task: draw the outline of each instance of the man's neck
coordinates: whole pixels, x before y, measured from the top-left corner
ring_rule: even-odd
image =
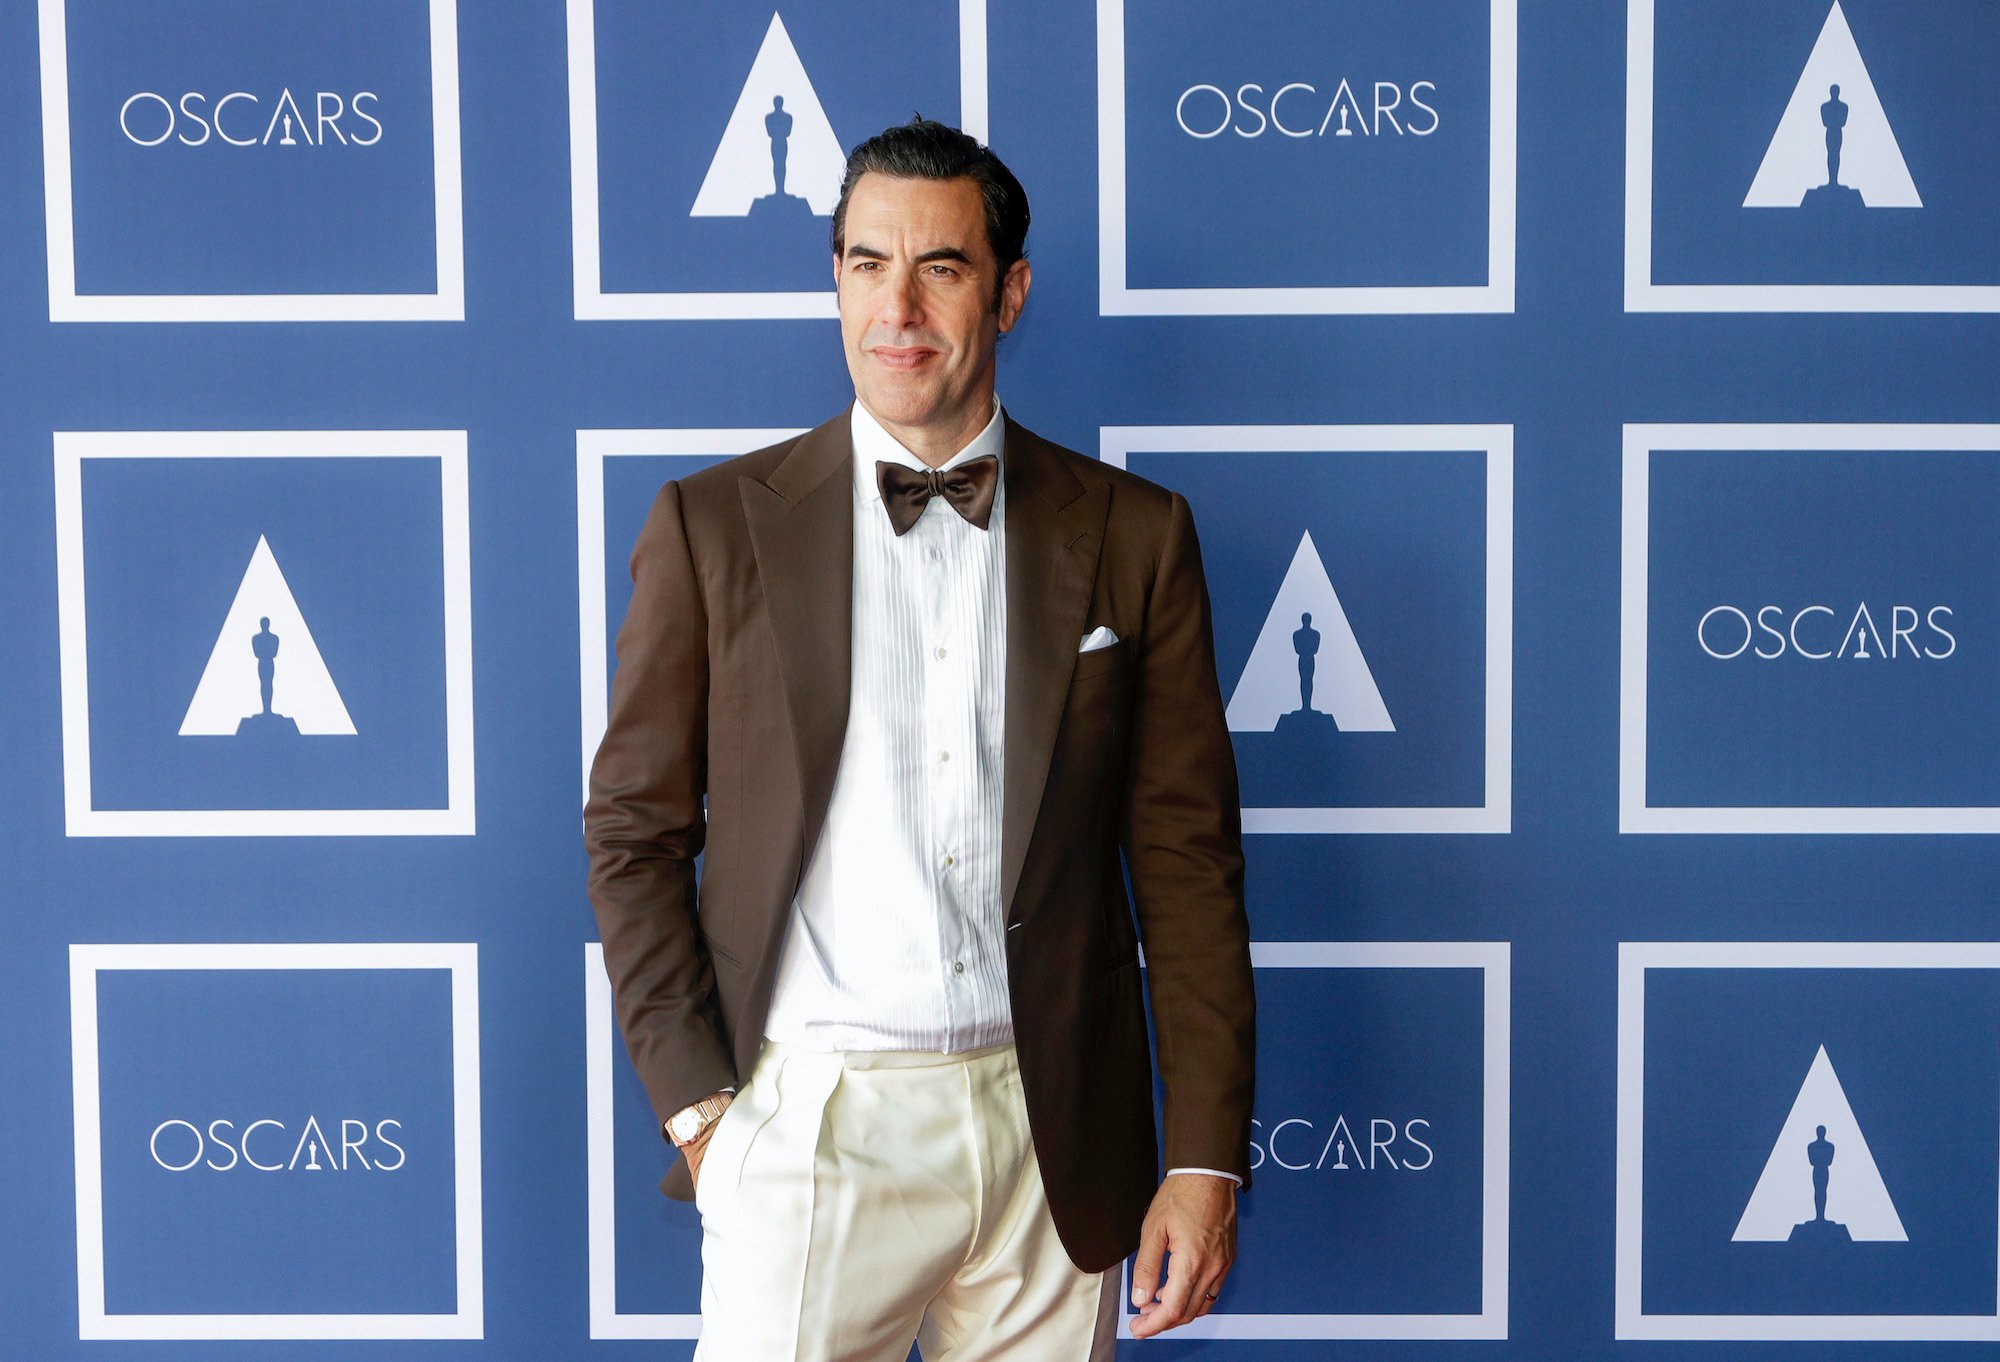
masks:
[[[857,400],[884,430],[906,449],[929,467],[940,467],[973,441],[992,419],[995,411],[995,394],[989,389],[982,400],[969,404],[967,417],[948,428],[934,425],[906,426],[888,421],[857,396]]]

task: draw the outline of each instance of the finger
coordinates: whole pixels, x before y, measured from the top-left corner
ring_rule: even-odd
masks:
[[[1220,1296],[1229,1273],[1233,1265],[1233,1255],[1225,1255],[1211,1262],[1204,1290],[1204,1295]]]
[[[1148,1221],[1142,1228],[1142,1240],[1134,1260],[1131,1297],[1133,1306],[1142,1307],[1152,1299],[1160,1283],[1160,1268],[1165,1249],[1165,1234],[1155,1223]]]
[[[1181,1322],[1171,1317],[1165,1305],[1157,1300],[1147,1302],[1131,1319],[1130,1332],[1134,1338],[1146,1338],[1163,1332]]]
[[[1208,1279],[1201,1283],[1195,1299],[1191,1318],[1200,1318],[1214,1308],[1219,1298],[1226,1272],[1214,1271],[1209,1274]]]
[[[1172,1318],[1161,1327],[1169,1328],[1184,1322],[1191,1317],[1190,1310],[1197,1293],[1196,1282],[1206,1275],[1203,1264],[1186,1251],[1173,1253],[1168,1263],[1168,1279],[1160,1295],[1162,1308]]]

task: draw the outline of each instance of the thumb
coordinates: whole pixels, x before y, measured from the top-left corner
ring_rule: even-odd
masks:
[[[1163,1225],[1150,1217],[1142,1228],[1142,1238],[1134,1260],[1132,1283],[1132,1304],[1137,1308],[1153,1298],[1160,1284],[1160,1273],[1166,1245],[1166,1235]]]

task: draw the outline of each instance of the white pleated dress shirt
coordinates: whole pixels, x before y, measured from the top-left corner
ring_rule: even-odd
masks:
[[[795,897],[765,1027],[766,1038],[820,1050],[929,1050],[952,1053],[1013,1040],[1000,869],[1006,664],[1005,479],[998,479],[987,529],[972,526],[941,496],[933,497],[905,535],[895,535],[875,481],[878,459],[926,470],[857,400],[852,409],[854,526],[849,716],[825,822]],[[1003,452],[1004,425],[998,401],[987,426],[940,468]],[[1234,1174],[1203,1168],[1171,1168],[1168,1173],[1208,1173],[1241,1182]]]
[[[850,702],[844,740],[824,825],[795,899],[764,1033],[772,1039],[824,1050],[965,1050],[1013,1040],[1000,886],[1005,680],[1005,480],[1001,480],[985,531],[967,522],[943,497],[933,497],[905,535],[896,536],[878,492],[875,464],[880,459],[926,470],[857,400],[852,409],[854,511]],[[1003,424],[998,403],[986,427],[941,467],[1003,452]]]

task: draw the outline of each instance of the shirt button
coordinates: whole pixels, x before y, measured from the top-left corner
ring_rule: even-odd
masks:
[[[955,859],[953,856],[948,854],[943,859],[943,864],[947,867],[954,865]]]
[[[950,755],[949,751],[941,751],[939,758],[941,762],[948,762],[950,759]]]
[[[943,646],[938,646],[935,650],[935,656],[941,659],[947,656],[947,649]]]
[[[953,972],[956,974],[964,974],[964,967],[963,961],[953,961]]]

